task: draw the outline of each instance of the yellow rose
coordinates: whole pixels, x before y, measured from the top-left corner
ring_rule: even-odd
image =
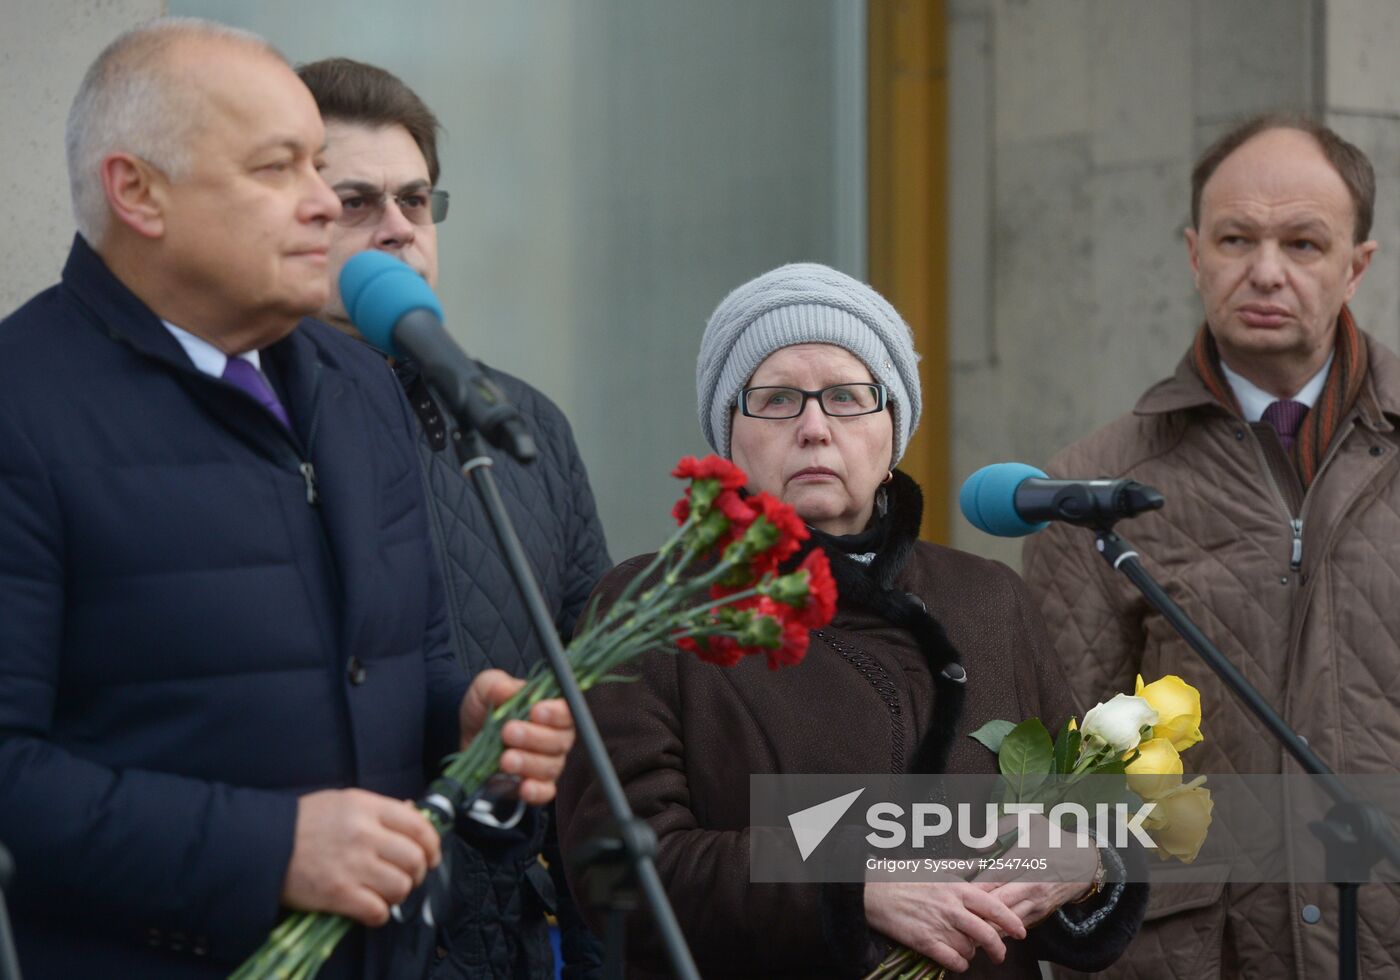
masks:
[[[1179,787],[1182,781],[1183,765],[1177,750],[1167,738],[1156,737],[1139,744],[1138,756],[1126,769],[1129,788],[1144,800],[1155,799],[1165,796]]]
[[[1157,806],[1142,824],[1156,845],[1156,855],[1161,858],[1175,858],[1186,864],[1195,860],[1205,840],[1212,817],[1213,803],[1209,790],[1202,785],[1205,777],[1198,777],[1189,783],[1154,801]]]
[[[1158,719],[1153,729],[1153,738],[1167,738],[1179,753],[1203,739],[1199,726],[1202,718],[1199,691],[1176,675],[1167,675],[1146,686],[1139,674],[1136,679],[1135,695],[1147,701],[1158,714]]]

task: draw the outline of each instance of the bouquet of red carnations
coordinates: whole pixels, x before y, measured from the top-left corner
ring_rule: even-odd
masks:
[[[672,645],[721,666],[732,666],[748,655],[765,655],[770,670],[803,660],[811,631],[829,623],[836,609],[836,587],[824,552],[815,547],[793,571],[780,575],[780,566],[798,552],[809,532],[791,508],[765,493],[741,496],[747,477],[738,467],[714,455],[701,460],[683,457],[672,474],[691,483],[672,511],[680,527],[661,547],[652,562],[603,614],[591,609],[566,654],[583,690],[614,677],[616,670],[645,651]],[[288,915],[264,943],[232,976],[232,980],[310,980],[327,960],[352,923],[342,916],[304,912]],[[524,719],[536,703],[561,695],[548,664],[540,663],[531,671],[523,688],[494,711],[466,749],[447,758],[441,783],[460,788],[459,805],[498,771],[502,750],[501,729],[511,719]],[[442,834],[450,830],[450,817],[440,808],[425,805],[421,811]]]

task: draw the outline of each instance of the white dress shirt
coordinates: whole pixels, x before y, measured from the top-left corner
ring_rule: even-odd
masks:
[[[1247,379],[1230,369],[1222,359],[1220,363],[1223,373],[1229,382],[1246,421],[1253,423],[1260,421],[1265,409],[1280,398],[1263,390]],[[1291,400],[1299,402],[1311,408],[1320,394],[1336,352],[1332,352],[1321,368]]]
[[[205,374],[218,378],[222,377],[228,361],[227,355],[205,340],[167,321],[162,320],[162,324],[180,344],[196,368]],[[253,350],[238,355],[261,372],[259,351]]]

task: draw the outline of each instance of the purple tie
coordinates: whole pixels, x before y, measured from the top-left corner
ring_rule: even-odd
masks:
[[[1277,400],[1266,406],[1261,418],[1275,430],[1285,451],[1292,451],[1303,419],[1309,410],[1309,406],[1294,400]]]
[[[280,421],[285,428],[291,429],[289,418],[283,406],[267,380],[259,370],[248,361],[240,357],[229,357],[222,377],[251,396]]]

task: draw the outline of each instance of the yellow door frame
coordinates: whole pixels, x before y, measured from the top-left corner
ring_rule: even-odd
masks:
[[[920,428],[900,464],[923,488],[925,502],[921,537],[943,543],[950,541],[951,491],[948,390],[947,297],[947,20],[944,0],[867,0],[868,85],[868,255],[870,283],[898,309],[910,325],[921,358],[922,411]]]

